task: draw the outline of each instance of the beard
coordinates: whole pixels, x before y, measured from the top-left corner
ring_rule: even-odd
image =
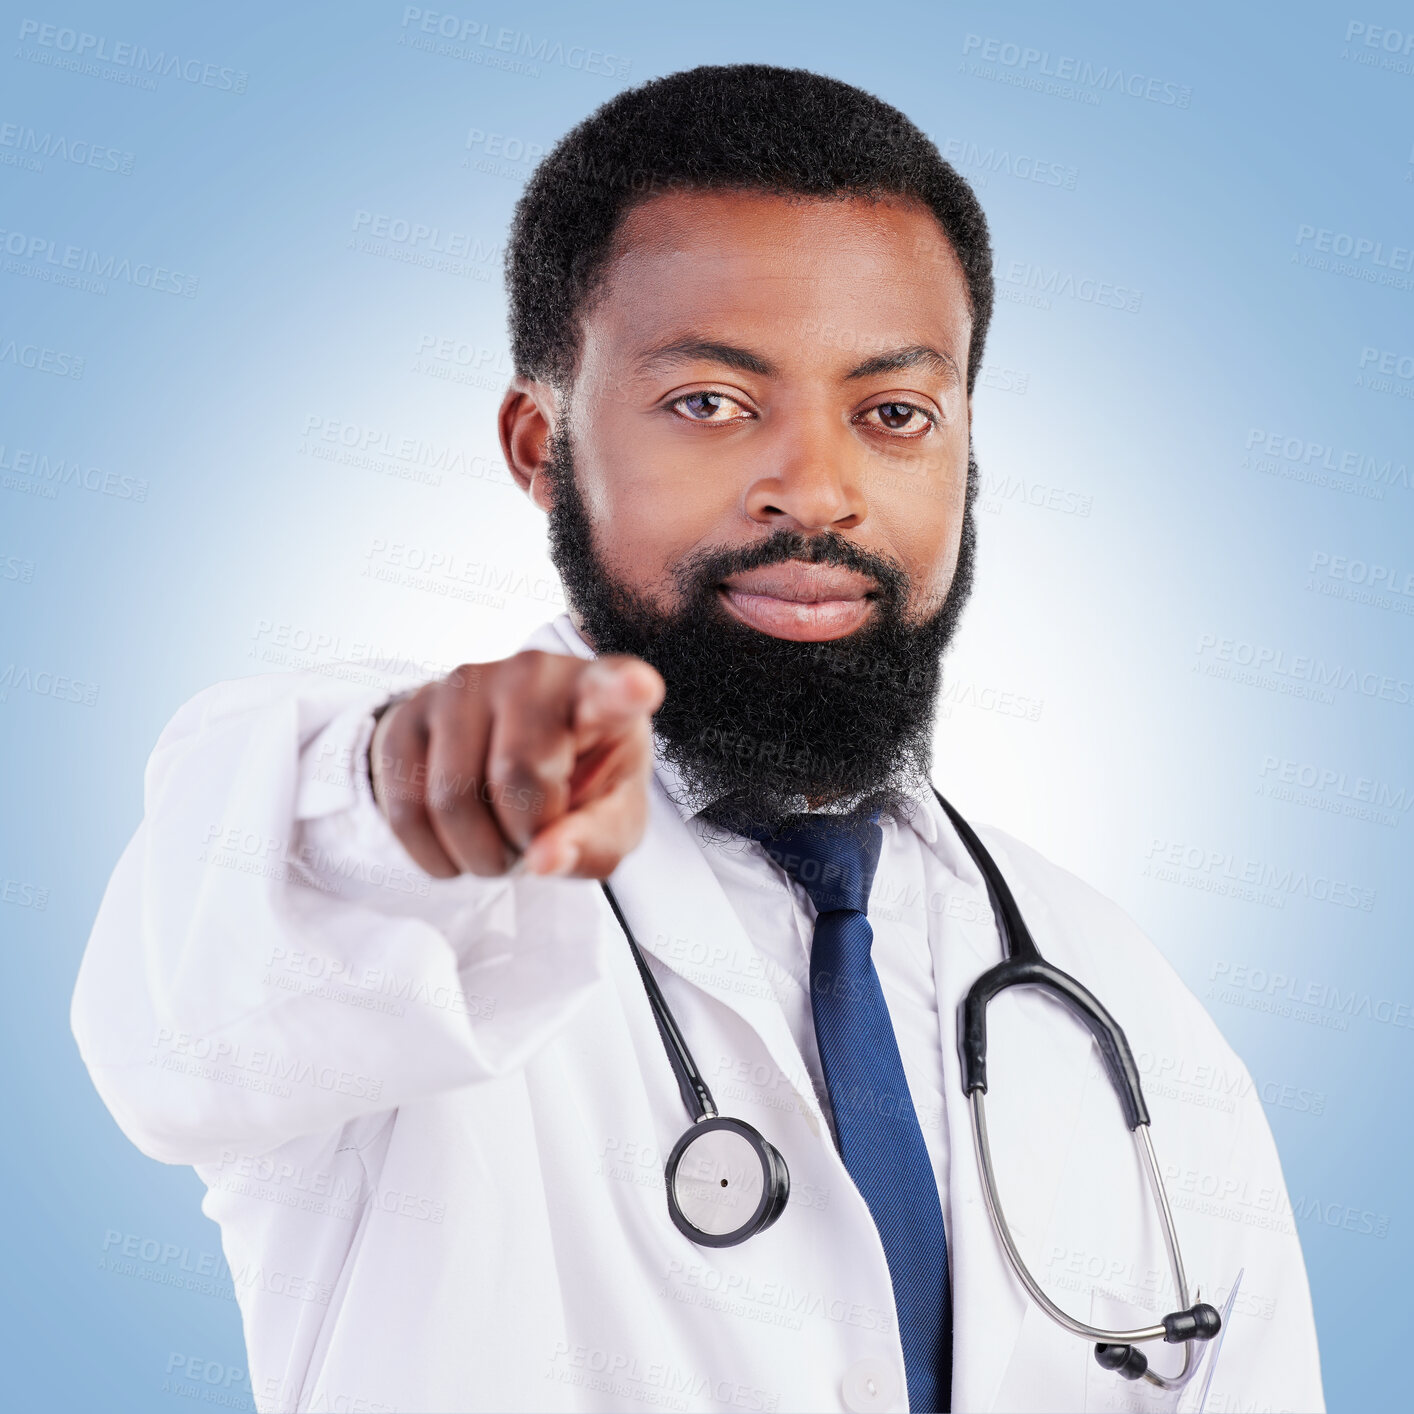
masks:
[[[678,802],[718,828],[739,834],[779,830],[790,818],[821,807],[855,816],[909,818],[916,797],[930,789],[931,737],[944,652],[954,635],[971,590],[975,555],[974,503],[980,478],[970,448],[958,560],[951,583],[938,606],[919,622],[908,620],[911,579],[897,562],[862,549],[837,532],[780,531],[744,546],[698,551],[675,566],[671,574],[679,607],[667,612],[610,575],[595,550],[591,523],[576,483],[571,446],[562,421],[549,440],[545,470],[552,493],[549,552],[584,635],[598,654],[625,653],[647,660],[666,681],[666,697],[654,719],[655,750],[679,777]],[[874,609],[862,629],[832,641],[806,642],[776,638],[734,619],[722,604],[719,589],[726,576],[788,560],[843,566],[875,580]]]

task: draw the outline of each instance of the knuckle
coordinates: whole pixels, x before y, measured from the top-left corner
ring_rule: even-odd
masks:
[[[419,771],[404,771],[402,761],[384,757],[381,763],[378,786],[378,795],[390,822],[403,821],[416,818],[420,813],[422,805],[422,794]]]
[[[454,863],[448,860],[442,851],[422,841],[411,843],[404,841],[404,845],[412,859],[426,873],[435,878],[444,879],[454,877],[460,872]]]
[[[542,757],[531,755],[512,746],[493,751],[487,762],[486,773],[488,782],[514,788],[523,788],[548,792],[560,783],[562,773],[554,763]]]
[[[441,729],[447,725],[464,719],[476,700],[481,678],[470,675],[480,671],[470,664],[457,669],[453,673],[424,689],[425,698],[421,692],[411,700],[415,703],[421,698],[420,721],[424,730]]]
[[[511,862],[505,850],[489,852],[477,852],[469,859],[464,872],[483,878],[498,877],[506,872]]]
[[[467,663],[459,665],[437,683],[430,686],[459,694],[477,692],[490,665]]]
[[[502,691],[522,690],[542,677],[557,655],[549,654],[541,650],[524,650],[491,666],[496,688]]]
[[[461,773],[440,768],[429,775],[425,796],[427,809],[444,818],[459,819],[467,817],[476,809],[476,782]]]
[[[502,821],[508,823],[517,817],[533,821],[562,813],[568,792],[564,785],[531,774],[512,771],[504,774],[490,772],[481,793],[486,804],[494,810]]]

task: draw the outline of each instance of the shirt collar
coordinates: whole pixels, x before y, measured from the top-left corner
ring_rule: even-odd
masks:
[[[570,616],[566,612],[538,628],[523,645],[523,649],[566,653],[587,661],[597,655],[577,630]],[[937,846],[944,812],[930,788],[910,796],[913,808],[908,824],[929,847]],[[683,790],[680,776],[675,767],[659,756],[655,765],[655,777],[683,821],[691,822],[697,813],[682,801]]]

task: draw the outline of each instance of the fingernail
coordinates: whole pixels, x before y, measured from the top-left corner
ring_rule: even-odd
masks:
[[[526,872],[544,877],[568,874],[577,864],[579,856],[578,848],[571,842],[546,845],[533,843],[522,857]]]
[[[556,854],[550,866],[543,872],[548,876],[562,876],[571,873],[578,863],[579,853],[577,846],[569,842],[563,842]]]

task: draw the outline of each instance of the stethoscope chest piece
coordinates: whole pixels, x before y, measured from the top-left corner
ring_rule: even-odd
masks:
[[[672,1148],[665,1169],[667,1204],[672,1222],[686,1237],[705,1247],[735,1246],[772,1225],[786,1205],[790,1188],[788,1168],[780,1152],[747,1122],[719,1115],[710,1091],[647,964],[608,882],[600,886],[625,936],[640,975],[656,1025],[693,1124]]]
[[[720,1116],[700,1118],[678,1141],[668,1157],[665,1174],[670,1217],[678,1229],[697,1244],[715,1247],[734,1246],[770,1226],[784,1209],[789,1193],[789,1174],[782,1156],[756,1129],[740,1120]]]

